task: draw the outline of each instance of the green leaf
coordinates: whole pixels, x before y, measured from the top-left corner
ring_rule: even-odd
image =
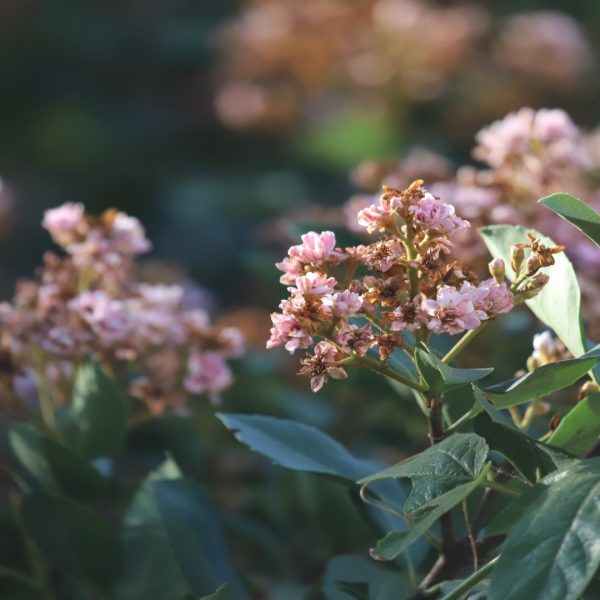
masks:
[[[484,412],[478,415],[474,422],[474,428],[477,433],[486,439],[490,447],[504,455],[530,481],[536,481],[538,469],[544,475],[553,471],[572,458],[541,443],[516,427],[512,420],[496,409],[486,398],[479,388],[473,386],[475,397]]]
[[[209,505],[201,487],[196,482],[183,478],[177,466],[171,461],[167,461],[148,477],[136,494],[125,518],[122,536],[125,550],[125,564],[123,573],[112,594],[116,600],[161,600],[165,598],[182,598],[189,594],[200,596],[211,594],[225,581],[235,593],[235,598],[247,598],[231,568],[222,535],[217,524],[218,520]]]
[[[577,456],[582,456],[592,447],[600,435],[600,393],[592,393],[581,400],[560,422],[558,426],[549,439],[548,444],[561,448]]]
[[[439,518],[453,508],[473,492],[484,480],[490,468],[484,467],[476,480],[456,487],[426,504],[411,514],[412,528],[407,532],[394,531],[387,534],[377,545],[372,554],[375,558],[383,560],[393,560],[426,533]]]
[[[569,194],[563,193],[556,193],[541,199],[539,203],[553,211],[564,219],[572,224],[597,245],[600,245],[600,215],[584,202]]]
[[[596,365],[600,359],[600,346],[596,346],[578,358],[568,359],[545,365],[520,377],[489,387],[485,391],[492,399],[496,407],[503,408],[520,404],[536,398],[541,397],[574,384]]]
[[[407,592],[406,584],[403,576],[397,569],[393,569],[374,561],[366,555],[358,554],[348,554],[334,557],[328,562],[324,576],[322,592],[326,600],[349,600],[357,596],[351,595],[356,592],[348,589],[351,584],[364,584],[367,588],[365,597],[380,600],[396,600],[404,596]]]
[[[231,592],[230,588],[225,584],[217,589],[214,593],[203,597],[199,600],[235,600],[235,598]]]
[[[232,430],[239,441],[284,467],[294,470],[315,473],[331,477],[354,488],[357,480],[374,472],[380,466],[372,461],[357,459],[335,440],[315,428],[293,421],[265,416],[221,413],[218,417],[228,429]],[[398,481],[381,481],[372,486],[369,491],[374,493],[381,501],[396,508],[404,502],[406,495]],[[370,520],[375,519],[379,524],[388,523],[391,515],[381,509],[369,506],[367,511],[370,516]],[[393,528],[400,528],[399,524]]]
[[[92,499],[101,495],[105,489],[105,481],[96,470],[83,459],[67,447],[39,431],[32,424],[18,423],[11,426],[8,434],[9,442],[12,451],[26,470],[49,492],[62,492],[67,495],[84,500]]]
[[[452,489],[476,479],[483,467],[488,451],[488,445],[484,439],[474,434],[455,434],[409,460],[393,466],[362,479],[357,483],[366,484],[383,479],[411,478],[412,490],[404,505],[404,515],[410,517],[412,513]]]
[[[372,472],[373,464],[360,460],[351,455],[341,444],[315,428],[294,421],[258,415],[230,414],[220,413],[218,417],[235,435],[238,440],[256,451],[265,455],[278,464],[290,469],[310,472],[333,476],[352,483]]]
[[[502,552],[491,579],[489,600],[577,600],[600,567],[600,502],[600,458],[583,461],[550,475],[536,485],[535,501],[511,530],[503,546]],[[528,495],[518,500],[525,502],[531,499]]]
[[[157,481],[152,484],[152,490],[169,543],[181,569],[194,594],[206,594],[213,590],[222,582],[226,581],[238,600],[247,597],[234,572],[224,538],[215,512],[201,486],[197,482],[187,479]]]
[[[85,580],[99,589],[106,590],[117,573],[120,565],[121,555],[121,548],[118,537],[109,524],[89,508],[68,498],[46,494],[35,494],[25,497],[20,508],[23,525],[27,533],[36,543],[44,553],[49,561]]]
[[[428,386],[432,396],[440,396],[445,392],[468,384],[480,380],[493,372],[493,368],[473,369],[459,369],[451,367],[443,362],[436,356],[424,345],[418,345],[415,350],[415,360],[418,370]]]
[[[543,270],[550,276],[549,282],[535,298],[527,301],[527,305],[540,320],[554,330],[575,357],[586,353],[587,345],[581,318],[581,295],[576,275],[571,263],[564,253],[555,255],[555,264]],[[491,254],[504,260],[507,266],[507,276],[512,279],[514,274],[510,268],[510,246],[515,243],[527,242],[526,233],[532,232],[541,239],[541,242],[548,246],[556,245],[551,239],[531,229],[519,226],[507,225],[494,225],[480,228],[479,231]]]
[[[82,453],[89,458],[114,454],[118,450],[125,435],[127,427],[127,413],[125,400],[115,382],[103,372],[96,362],[90,359],[82,364],[77,370],[74,386],[72,407],[69,417],[69,436],[75,447]]]

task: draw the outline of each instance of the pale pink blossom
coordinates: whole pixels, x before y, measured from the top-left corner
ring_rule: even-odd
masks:
[[[111,298],[104,292],[99,290],[83,292],[69,301],[68,307],[84,320],[105,344],[111,345],[126,341],[131,331],[131,322],[123,301]]]
[[[335,251],[336,242],[336,238],[334,233],[330,231],[325,231],[319,234],[312,231],[301,236],[302,244],[291,247],[288,252],[290,258],[295,259],[304,263],[311,263],[316,265],[320,265],[329,260],[333,259],[338,261],[344,258],[343,254]]]
[[[323,297],[322,303],[326,307],[330,309],[333,315],[340,317],[346,317],[358,313],[361,309],[363,305],[363,300],[362,296],[354,292],[347,290],[341,292],[337,292]]]
[[[326,276],[315,272],[310,272],[305,275],[295,279],[295,286],[287,289],[293,294],[297,294],[317,296],[322,296],[333,292],[336,282],[335,278]]]
[[[233,380],[233,376],[229,367],[221,355],[213,352],[205,352],[194,350],[190,353],[187,365],[187,375],[184,381],[184,385],[187,391],[194,394],[199,394],[208,393],[212,401],[216,403],[219,399],[218,394],[231,386]]]
[[[85,217],[85,209],[83,204],[79,203],[68,202],[59,207],[47,210],[44,215],[42,225],[51,235],[55,242],[62,246],[66,246],[72,243],[80,234],[84,234],[87,228]]]
[[[219,332],[218,337],[219,342],[223,344],[224,348],[223,353],[227,358],[239,358],[245,353],[246,347],[246,341],[244,336],[240,330],[234,327],[226,327]]]
[[[359,211],[357,217],[357,221],[359,225],[366,228],[369,233],[377,230],[380,231],[384,231],[387,227],[393,214],[391,210],[380,205],[371,204],[371,205]]]
[[[419,296],[416,296],[413,300],[409,300],[398,307],[393,312],[394,319],[391,324],[391,329],[395,331],[400,331],[404,330],[409,331],[416,331],[422,327],[424,320],[424,316],[421,309]]]
[[[453,335],[460,333],[466,330],[475,329],[481,325],[481,321],[489,318],[484,311],[476,309],[469,293],[462,293],[451,286],[444,286],[439,289],[435,300],[431,299],[424,300],[421,307],[426,316],[428,328],[437,334],[446,333]]]
[[[454,206],[443,202],[435,197],[430,193],[426,193],[418,202],[417,204],[409,207],[409,211],[413,213],[415,221],[426,228],[432,229],[444,235],[457,235],[471,226],[469,222],[460,218],[456,214]]]
[[[483,311],[489,314],[500,314],[509,312],[513,308],[514,302],[514,296],[507,287],[505,283],[498,283],[493,279],[487,279],[479,284],[477,287],[473,286],[466,281],[460,289],[461,294],[468,294],[473,302],[475,309]]]
[[[504,164],[510,156],[524,154],[528,152],[535,112],[530,108],[523,108],[518,111],[509,114],[501,120],[496,121],[479,131],[476,136],[477,146],[474,151],[475,157],[484,161],[493,167],[498,167]]]
[[[284,345],[286,350],[292,354],[299,348],[306,348],[312,345],[313,340],[311,336],[304,332],[297,320],[293,317],[285,314],[274,313],[270,315],[273,325],[270,331],[271,335],[266,346],[269,349],[279,346]]]
[[[147,252],[151,249],[151,243],[146,237],[144,229],[139,220],[119,211],[115,216],[110,231],[111,241],[117,251],[125,255],[133,256]]]
[[[275,265],[278,270],[283,272],[283,274],[280,278],[280,283],[287,285],[291,285],[295,283],[296,279],[304,273],[304,266],[302,262],[295,258],[286,257],[282,261],[275,264]]]

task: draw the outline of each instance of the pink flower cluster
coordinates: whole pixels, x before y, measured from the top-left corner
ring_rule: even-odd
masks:
[[[48,252],[39,281],[24,281],[19,284],[13,302],[0,304],[1,348],[10,355],[17,372],[40,374],[47,369],[72,372],[75,365],[86,356],[94,356],[131,380],[130,394],[144,400],[153,411],[184,407],[188,394],[208,394],[213,400],[232,383],[232,373],[227,361],[241,355],[244,350],[244,341],[238,329],[214,327],[204,307],[185,307],[183,286],[143,283],[135,280],[134,258],[152,247],[139,220],[113,209],[98,217],[87,215],[82,204],[69,203],[46,212],[43,225],[66,254],[63,258]],[[54,395],[68,399],[70,381],[55,386]]]
[[[396,349],[412,353],[409,339],[426,340],[432,333],[453,335],[478,328],[484,321],[511,310],[514,303],[513,294],[504,283],[493,278],[477,283],[472,274],[450,254],[451,238],[468,229],[469,223],[456,215],[454,207],[433,196],[422,187],[422,180],[417,180],[403,191],[386,186],[378,203],[358,210],[357,221],[370,232],[380,232],[381,237],[369,244],[342,249],[337,247],[334,232],[310,233],[302,236],[302,244],[290,247],[287,258],[276,266],[283,274],[280,281],[288,287],[289,296],[280,303],[280,312],[272,313],[272,332],[266,348],[283,346],[291,353],[314,346],[314,354],[303,359],[300,374],[310,377],[313,391],[321,389],[328,376],[338,380],[347,376],[344,366],[349,362],[360,363],[371,349],[378,352],[380,361],[384,363]]]
[[[578,270],[585,299],[585,315],[589,320],[595,336],[598,332],[594,326],[600,313],[600,280],[597,275],[600,264],[600,254],[594,250],[594,245],[567,223],[549,211],[537,205],[537,200],[554,192],[568,192],[584,200],[596,210],[600,210],[600,188],[597,177],[600,167],[600,128],[591,132],[580,130],[563,110],[522,108],[482,129],[477,135],[474,156],[484,163],[483,168],[462,165],[454,174],[448,169],[443,170],[441,157],[436,165],[431,159],[425,164],[434,165],[429,174],[432,195],[444,198],[444,202],[456,206],[457,210],[475,226],[454,240],[454,251],[459,257],[483,260],[488,253],[476,232],[478,226],[497,223],[517,224],[524,223],[552,237],[556,242],[566,246],[568,253]],[[357,168],[353,178],[363,189],[370,189],[375,180],[398,186],[406,185],[412,172],[413,154],[409,154],[405,160],[396,164],[367,162]],[[352,211],[366,207],[372,202],[367,195],[356,195],[347,203],[348,225],[354,231],[358,231],[350,215]],[[438,213],[445,223],[448,213],[430,201],[432,217]],[[548,15],[549,30],[555,20]]]

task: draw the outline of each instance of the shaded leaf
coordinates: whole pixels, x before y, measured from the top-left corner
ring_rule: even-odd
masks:
[[[520,377],[490,387],[485,390],[493,399],[495,406],[502,408],[512,406],[526,402],[535,398],[542,397],[573,384],[586,375],[600,360],[600,346],[596,346],[578,358],[568,359],[545,365]]]
[[[235,598],[231,592],[230,588],[225,584],[217,589],[214,593],[203,597],[199,600],[235,600]]]
[[[475,418],[474,425],[475,431],[486,439],[490,447],[504,455],[530,481],[536,481],[538,470],[544,475],[555,470],[567,462],[574,459],[567,454],[552,448],[540,442],[515,426],[511,419],[496,409],[476,386],[473,386],[475,396],[477,401],[484,411]]]
[[[162,521],[162,525],[181,569],[194,594],[206,594],[225,581],[236,597],[240,600],[247,597],[234,572],[223,534],[219,526],[216,514],[201,486],[197,482],[187,479],[157,481],[152,483],[152,490]]]
[[[565,253],[555,255],[555,264],[543,270],[550,276],[549,282],[535,298],[527,301],[527,305],[539,319],[554,330],[575,357],[586,353],[587,345],[581,318],[581,295],[576,275],[571,263]],[[551,239],[531,229],[519,226],[507,225],[493,225],[480,228],[479,231],[486,245],[493,256],[502,258],[507,266],[507,276],[512,279],[514,275],[510,267],[510,246],[515,243],[527,242],[526,233],[532,232],[539,237],[542,243],[548,246],[556,245]]]
[[[72,408],[70,414],[70,436],[76,448],[89,458],[114,454],[119,448],[127,430],[127,413],[125,400],[114,380],[104,373],[95,361],[87,360],[77,370],[73,393]]]
[[[581,456],[590,450],[600,435],[600,393],[592,393],[581,400],[560,422],[558,426],[549,439],[548,444],[561,448],[575,455]]]
[[[569,194],[565,193],[556,193],[541,199],[539,203],[548,208],[576,227],[593,242],[600,246],[600,215],[584,202]]]
[[[46,491],[55,492],[62,492],[70,496],[84,500],[90,499],[101,495],[105,489],[105,481],[96,470],[83,459],[61,443],[38,431],[33,425],[22,423],[17,423],[11,426],[8,436],[11,449],[22,465],[39,483]]]
[[[41,549],[49,561],[70,572],[84,579],[99,589],[107,590],[120,567],[121,555],[121,547],[118,537],[109,524],[88,507],[67,498],[45,494],[34,494],[25,498],[21,506],[21,518],[26,531]]]
[[[330,475],[353,483],[373,470],[373,464],[357,459],[335,440],[316,429],[298,422],[266,416],[219,413],[218,417],[228,429],[232,430],[238,440],[252,449],[265,455],[278,464],[290,469]]]
[[[415,348],[415,361],[419,371],[429,388],[430,392],[433,396],[440,396],[445,392],[468,384],[480,380],[493,372],[493,368],[473,369],[459,369],[451,367],[443,362],[424,345],[420,345]]]
[[[404,595],[407,591],[404,577],[399,571],[377,563],[367,556],[360,554],[347,554],[333,557],[328,563],[325,572],[322,591],[326,600],[349,600],[356,597],[352,595],[352,591],[348,589],[348,585],[355,584],[366,586],[367,598],[376,598],[380,600],[396,600]]]
[[[456,487],[426,504],[411,514],[412,528],[407,532],[391,532],[379,541],[372,554],[379,559],[386,560],[393,560],[428,531],[435,522],[443,515],[452,509],[474,491],[484,480],[489,469],[484,467],[476,480]]]
[[[589,459],[552,474],[535,486],[542,491],[535,496],[535,503],[529,503],[529,508],[510,532],[492,576],[489,600],[519,600],[523,598],[546,600],[576,600],[586,588],[600,566],[600,502],[600,459]],[[523,502],[531,501],[531,496],[518,499]]]
[[[148,477],[136,495],[125,518],[123,533],[123,541],[125,549],[125,565],[124,572],[114,591],[114,598],[132,600],[168,598],[180,598],[192,593],[199,596],[209,595],[226,581],[230,590],[235,591],[235,598],[247,598],[232,568],[218,521],[200,485],[193,481],[183,478],[177,466],[171,461],[167,461]]]
[[[384,479],[410,478],[412,485],[412,490],[404,505],[404,513],[407,517],[414,511],[457,486],[470,482],[477,478],[483,467],[488,451],[488,445],[484,439],[475,434],[455,434],[409,460],[393,466],[360,480],[359,484],[365,484]]]

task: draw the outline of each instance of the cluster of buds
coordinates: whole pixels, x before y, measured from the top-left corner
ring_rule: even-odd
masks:
[[[85,357],[93,356],[116,373],[126,370],[131,394],[143,400],[155,412],[170,408],[183,409],[188,394],[208,394],[213,400],[232,383],[232,373],[226,361],[243,353],[243,338],[236,328],[218,328],[211,325],[208,313],[200,306],[186,305],[183,286],[142,283],[135,279],[135,258],[152,247],[139,220],[112,209],[95,218],[87,214],[82,204],[68,203],[46,212],[43,224],[65,255],[46,254],[39,279],[19,282],[13,302],[0,304],[0,341],[5,355],[10,357],[11,369],[15,376],[11,382],[4,376],[4,384],[13,394],[18,376],[28,375],[50,389],[57,400],[68,400],[74,367]]]
[[[276,266],[283,272],[281,283],[288,285],[289,297],[280,303],[280,312],[272,314],[273,325],[267,347],[284,346],[291,353],[314,345],[314,354],[304,359],[301,374],[310,376],[313,391],[319,391],[328,376],[339,379],[347,376],[344,366],[348,364],[374,365],[368,351],[378,352],[380,365],[384,365],[394,351],[401,350],[412,356],[414,341],[427,341],[432,334],[454,335],[479,328],[484,322],[512,309],[515,304],[539,292],[548,279],[542,272],[521,274],[519,265],[515,283],[509,288],[504,280],[505,266],[501,259],[490,262],[491,278],[479,281],[477,275],[454,258],[451,251],[455,240],[469,228],[469,223],[457,215],[453,206],[426,191],[421,180],[416,180],[404,191],[386,186],[378,202],[358,211],[357,222],[369,232],[377,234],[377,238],[369,244],[338,249],[333,232],[311,233],[302,236],[302,244],[290,247],[286,258]],[[528,246],[542,267],[550,263],[552,254],[560,249],[547,249],[533,238]]]

